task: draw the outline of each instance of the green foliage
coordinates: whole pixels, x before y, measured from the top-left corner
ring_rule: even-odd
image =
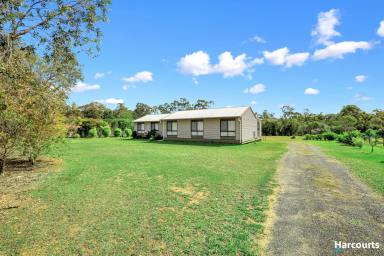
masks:
[[[133,131],[132,133],[132,137],[133,139],[137,139],[138,137],[137,131]]]
[[[338,135],[335,133],[331,131],[326,131],[328,132],[324,132],[322,135],[325,141],[326,140],[331,141],[336,140]]]
[[[119,128],[115,128],[114,132],[114,136],[116,137],[120,137],[122,134],[122,130]]]
[[[355,105],[348,105],[343,107],[339,113],[333,114],[315,114],[306,109],[303,113],[296,112],[292,106],[282,106],[282,117],[275,117],[273,113],[270,113],[265,110],[261,115],[262,121],[262,129],[263,135],[277,135],[286,136],[312,134],[322,134],[330,132],[341,134],[344,132],[350,132],[356,130],[363,133],[370,128],[377,130],[384,129],[384,110],[376,109],[369,113],[363,111]],[[336,136],[328,134],[326,140],[327,140]]]
[[[128,128],[127,127],[124,131],[125,136],[128,137],[132,137],[132,129]]]
[[[81,138],[80,134],[76,133],[77,134],[74,134],[72,138]]]
[[[362,148],[364,143],[363,139],[360,137],[356,137],[352,138],[352,145],[357,147]]]
[[[94,127],[89,130],[88,137],[93,138],[97,137],[97,131],[96,127]]]
[[[101,127],[102,132],[102,136],[105,137],[109,137],[111,134],[111,127],[110,129],[109,125]]]

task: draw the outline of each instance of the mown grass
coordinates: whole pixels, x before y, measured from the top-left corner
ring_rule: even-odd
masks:
[[[377,191],[382,194],[384,194],[384,147],[378,146],[374,148],[374,152],[371,153],[371,148],[369,145],[365,145],[361,148],[344,145],[333,141],[307,141],[305,142],[310,143],[320,147],[324,152],[330,156],[335,158],[345,164],[348,168],[365,182]]]
[[[268,205],[267,197],[272,191],[271,181],[276,169],[277,161],[286,150],[287,141],[277,140],[270,140],[243,145],[218,145],[173,143],[138,141],[115,139],[71,139],[56,152],[64,161],[64,171],[49,174],[37,188],[29,192],[31,199],[0,221],[0,255],[17,255],[21,254],[40,255],[176,255],[188,254],[193,255],[211,254],[220,255],[255,255],[258,251],[258,236],[261,232],[264,219],[264,211]]]

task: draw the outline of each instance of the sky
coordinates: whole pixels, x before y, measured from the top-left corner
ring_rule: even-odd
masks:
[[[103,36],[100,53],[93,58],[81,53],[79,60],[83,67],[84,80],[77,83],[68,100],[80,105],[95,101],[101,102],[112,108],[122,101],[132,110],[138,101],[154,106],[184,97],[192,101],[199,99],[214,100],[215,107],[250,106],[259,114],[264,110],[278,114],[282,105],[292,105],[299,112],[307,108],[316,113],[335,113],[345,104],[355,104],[367,111],[384,107],[384,1],[378,1],[231,1],[227,0],[213,1],[178,1],[114,0],[109,13],[109,22],[101,25]]]

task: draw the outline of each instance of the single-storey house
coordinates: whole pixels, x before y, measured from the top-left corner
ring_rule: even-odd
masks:
[[[134,121],[134,129],[140,137],[145,137],[148,133],[149,132],[153,130],[157,132],[161,135],[163,136],[162,130],[162,126],[160,125],[161,121],[162,118],[168,115],[169,114],[161,114],[159,115],[147,115],[142,117],[135,120]]]
[[[237,143],[245,143],[256,140],[261,138],[261,122],[256,116],[250,107],[232,107],[225,108],[179,111],[174,113],[162,115],[147,115],[134,121],[134,129],[138,134],[145,134],[158,124],[157,131],[163,136],[164,140],[203,141],[214,142]]]

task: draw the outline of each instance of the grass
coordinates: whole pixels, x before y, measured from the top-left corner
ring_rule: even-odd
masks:
[[[271,181],[276,169],[277,161],[286,150],[287,141],[276,139],[242,145],[220,145],[173,143],[138,141],[115,139],[72,139],[55,152],[64,160],[64,171],[51,173],[44,178],[39,186],[28,192],[30,197],[21,208],[12,209],[12,213],[0,219],[0,255],[131,255],[180,255],[185,254],[200,255],[204,254],[227,255],[255,255],[258,251],[258,237],[262,231],[262,224],[265,218],[264,212],[268,204],[267,196],[272,192]]]
[[[380,146],[375,147],[373,152],[371,154],[371,148],[369,145],[365,145],[361,148],[348,146],[332,141],[307,141],[305,142],[310,143],[320,147],[325,153],[334,158],[335,158],[345,164],[355,174],[361,179],[377,191],[382,194],[384,194],[384,147]]]

